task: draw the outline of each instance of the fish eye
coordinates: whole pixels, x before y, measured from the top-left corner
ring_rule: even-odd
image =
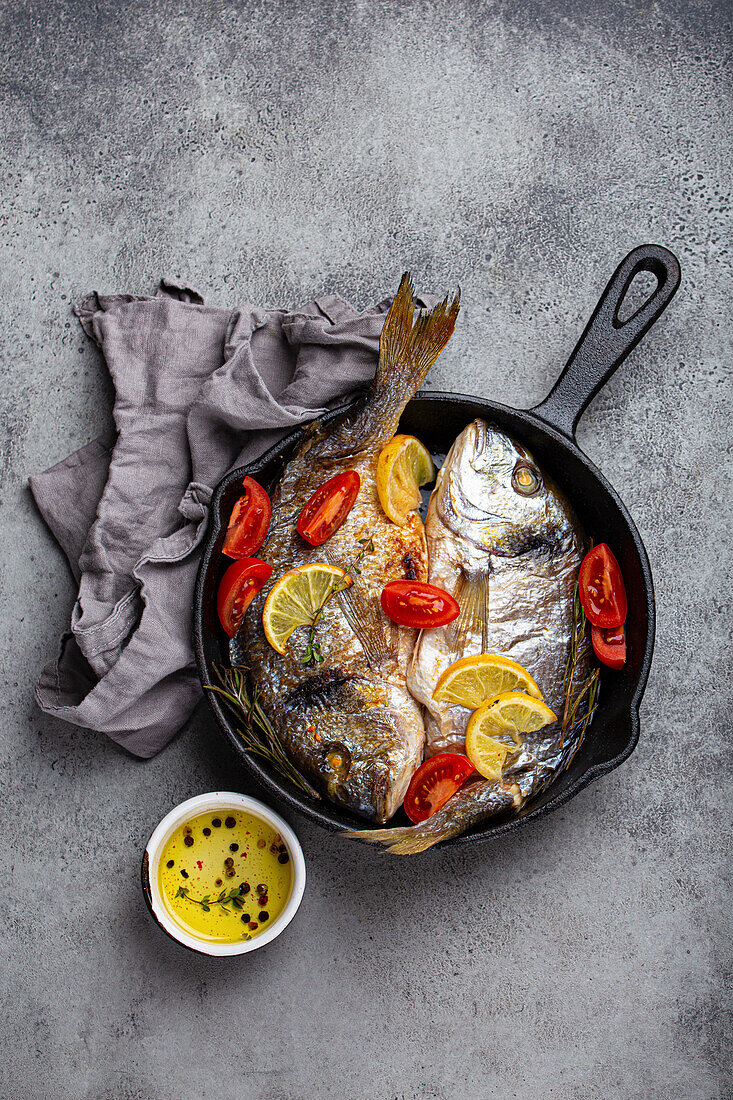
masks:
[[[328,770],[332,777],[342,782],[346,779],[351,767],[351,754],[346,746],[340,743],[331,743],[324,746],[325,762]]]
[[[512,486],[517,493],[526,496],[531,496],[535,494],[541,486],[541,481],[539,475],[531,466],[524,462],[518,462],[516,465],[512,474]]]

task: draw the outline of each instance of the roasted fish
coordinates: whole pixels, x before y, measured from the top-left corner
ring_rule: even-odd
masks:
[[[326,602],[318,630],[322,663],[303,664],[308,629],[295,631],[283,657],[267,644],[260,617],[270,585],[265,586],[251,606],[231,647],[232,663],[247,665],[263,706],[276,727],[287,753],[298,769],[331,800],[378,824],[389,819],[401,804],[412,774],[423,758],[425,731],[421,708],[406,688],[406,676],[416,632],[386,621],[378,600],[385,583],[408,576],[427,579],[427,552],[422,519],[415,513],[404,528],[391,523],[380,506],[376,486],[376,465],[380,450],[396,431],[400,414],[451,337],[459,308],[458,298],[448,299],[415,320],[415,295],[410,277],[406,274],[384,323],[375,380],[363,405],[334,424],[312,430],[288,462],[273,493],[270,535],[258,554],[273,566],[272,584],[290,568],[321,560],[349,571],[355,583]],[[322,546],[314,549],[295,532],[301,507],[324,481],[346,469],[356,470],[362,482],[358,498],[344,525]],[[356,568],[359,550],[374,546],[362,555]]]
[[[558,721],[525,738],[520,752],[512,758],[499,784],[487,780],[471,781],[454,795],[444,807],[421,825],[353,834],[380,843],[399,854],[417,853],[495,814],[517,808],[548,783],[576,752],[591,677],[588,638],[583,634],[574,659],[572,698],[578,701],[573,724],[568,728],[566,704],[569,685],[565,681],[574,629],[575,591],[579,567],[587,547],[586,537],[568,502],[527,451],[500,429],[476,419],[457,437],[442,466],[430,501],[426,523],[430,582],[454,594],[461,607],[460,617],[448,626],[421,632],[408,673],[408,688],[426,710],[426,756],[445,751],[463,751],[469,711],[463,707],[436,702],[431,698],[439,676],[458,658],[484,652],[503,655],[520,663],[536,681]]]

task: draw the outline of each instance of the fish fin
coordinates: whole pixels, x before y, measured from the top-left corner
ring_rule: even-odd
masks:
[[[344,570],[352,579],[352,584],[339,592],[337,597],[345,617],[353,632],[360,642],[368,663],[373,668],[382,668],[391,660],[396,660],[397,650],[385,634],[384,619],[378,597],[370,597],[354,563],[338,559],[327,550],[325,557],[328,562]]]
[[[444,836],[427,833],[418,826],[387,829],[363,830],[351,830],[343,831],[340,835],[344,837],[381,845],[391,854],[402,855],[418,854],[454,834],[454,830],[447,826]]]
[[[461,572],[453,595],[461,608],[459,616],[450,625],[447,632],[448,643],[455,652],[464,653],[473,635],[481,635],[481,653],[487,652],[488,640],[489,600],[490,581],[488,572],[476,578],[468,578]]]
[[[414,323],[416,299],[414,286],[410,272],[405,272],[384,324],[380,341],[379,362],[374,383],[374,391],[398,389],[400,397],[415,394],[452,335],[460,307],[460,291],[452,298],[448,295],[430,311],[422,313]]]

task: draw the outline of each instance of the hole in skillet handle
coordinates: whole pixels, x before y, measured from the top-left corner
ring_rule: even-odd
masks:
[[[587,325],[558,380],[544,401],[530,411],[550,427],[573,440],[578,422],[588,404],[664,311],[679,287],[681,275],[679,262],[672,252],[662,246],[647,244],[632,250],[619,265],[604,291]],[[620,311],[632,282],[642,272],[649,272],[657,278],[657,285],[649,297],[629,316],[621,320]]]

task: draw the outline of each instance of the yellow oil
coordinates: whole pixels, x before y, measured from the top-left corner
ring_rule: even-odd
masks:
[[[287,849],[281,837],[266,823],[244,811],[224,809],[200,814],[178,827],[165,844],[159,861],[158,878],[159,889],[169,914],[189,934],[208,942],[235,943],[258,935],[275,921],[286,905],[292,890],[292,867]],[[231,895],[236,890],[236,900],[220,904],[217,899]]]

